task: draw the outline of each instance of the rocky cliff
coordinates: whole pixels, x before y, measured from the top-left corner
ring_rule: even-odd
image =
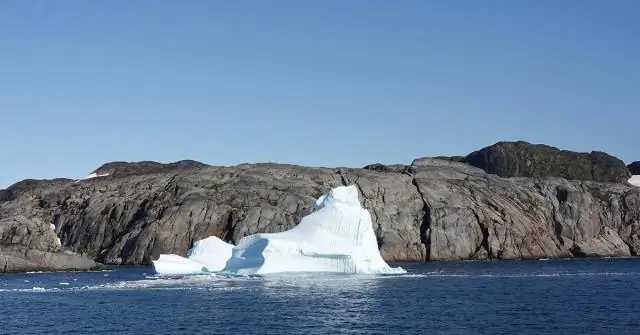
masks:
[[[139,170],[74,182],[66,180],[21,182],[8,189],[4,200],[0,200],[0,227],[5,227],[0,244],[7,250],[46,250],[51,243],[40,242],[37,248],[25,239],[33,239],[51,223],[65,248],[107,264],[147,264],[161,253],[184,253],[196,240],[213,235],[234,243],[242,237],[259,232],[276,232],[291,228],[305,215],[313,210],[314,200],[333,186],[354,184],[358,187],[361,201],[371,213],[382,256],[389,261],[410,261],[464,259],[512,259],[636,255],[640,250],[640,189],[623,183],[570,180],[556,177],[534,178],[503,178],[454,159],[423,158],[414,161],[411,166],[374,164],[361,169],[319,168],[272,164],[246,164],[234,167],[213,167],[196,164],[190,169],[183,165]],[[8,235],[6,227],[20,227],[34,223],[38,228],[23,230],[15,229]],[[619,172],[615,171],[604,175],[615,176]]]
[[[640,161],[635,161],[628,165],[628,169],[630,170],[631,174],[636,175],[640,175]]]

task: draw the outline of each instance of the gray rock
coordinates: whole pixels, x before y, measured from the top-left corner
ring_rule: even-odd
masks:
[[[593,151],[589,153],[582,153],[558,149],[550,146],[519,141],[520,142],[500,142],[474,152],[465,157],[464,162],[482,169],[488,173],[504,177],[560,177],[575,180],[583,180],[607,182],[617,182],[624,183],[631,177],[629,170],[621,160],[603,152]]]
[[[92,172],[99,175],[105,175],[119,177],[134,175],[174,172],[178,171],[193,170],[208,167],[209,165],[192,160],[184,160],[166,164],[153,161],[127,162],[122,161],[112,162],[104,164]]]
[[[74,181],[72,179],[62,178],[57,178],[55,179],[47,180],[43,180],[27,179],[16,183],[10,186],[7,190],[11,195],[13,199],[21,194],[26,193],[34,190],[38,190],[50,187],[65,185]]]
[[[13,192],[10,190],[4,189],[0,189],[0,203],[4,202],[11,201],[15,198]]]
[[[433,158],[414,160],[412,173],[398,166],[363,169],[332,169],[273,164],[245,164],[235,167],[209,167],[134,174],[21,189],[15,200],[0,204],[0,217],[14,219],[22,215],[33,222],[54,223],[64,247],[107,264],[148,264],[162,253],[184,254],[196,240],[214,235],[232,243],[247,235],[259,232],[277,232],[292,228],[313,209],[315,199],[334,186],[354,184],[358,187],[361,201],[371,214],[381,253],[386,260],[409,261],[463,259],[512,259],[636,255],[640,249],[640,189],[623,184],[571,181],[559,178],[502,178],[458,161]],[[30,238],[20,237],[19,245],[26,245]]]
[[[7,218],[0,219],[0,272],[19,272],[44,270],[51,271],[74,270],[87,270],[97,267],[96,263],[90,258],[70,253],[63,252],[61,244],[50,224],[46,224],[35,217],[32,221],[18,214]]]
[[[400,164],[390,165],[385,165],[378,163],[374,163],[376,164],[371,164],[363,167],[363,169],[382,172],[397,173],[402,173],[412,175],[410,174],[415,174],[416,171],[414,167]]]
[[[21,247],[3,246],[0,249],[0,272],[10,273],[15,272],[44,271],[78,271],[102,269],[101,265],[92,260],[84,256],[60,252],[47,252],[35,249]]]

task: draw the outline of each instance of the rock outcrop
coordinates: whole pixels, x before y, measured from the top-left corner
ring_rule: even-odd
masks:
[[[546,145],[521,142],[500,142],[471,153],[464,158],[463,162],[482,169],[488,173],[504,177],[560,177],[572,180],[609,182],[625,182],[630,178],[631,174],[625,163],[615,157],[602,152],[595,151],[584,153],[562,150]]]
[[[28,219],[20,215],[16,215],[0,219],[0,272],[20,272],[50,270],[56,271],[65,270],[88,270],[100,267],[93,260],[85,256],[77,255],[70,251],[63,251],[60,239],[56,236],[53,225],[43,223],[37,219]]]
[[[22,216],[27,221],[53,225],[64,247],[108,264],[148,264],[162,253],[184,254],[197,240],[214,235],[233,243],[245,236],[259,232],[278,232],[291,228],[313,209],[315,199],[332,187],[353,184],[357,186],[362,204],[370,211],[383,259],[390,261],[410,261],[468,259],[513,259],[636,255],[640,250],[640,189],[627,184],[569,180],[561,178],[502,178],[454,159],[425,158],[414,161],[411,166],[386,166],[378,164],[361,169],[317,168],[275,164],[245,164],[234,167],[203,167],[175,169],[142,169],[124,174],[73,182],[31,184],[20,188],[12,200],[0,203],[0,218],[10,221]],[[588,176],[605,179],[614,178],[615,172],[594,172]],[[537,172],[519,167],[514,170],[521,176],[523,171]],[[31,245],[22,241],[14,245]]]
[[[640,175],[640,161],[636,161],[628,165],[628,169],[629,169],[632,175]]]
[[[128,162],[120,161],[107,163],[101,166],[92,172],[92,174],[103,176],[124,177],[134,175],[174,172],[198,169],[208,167],[209,165],[193,160],[183,160],[173,163],[165,164],[153,161]]]

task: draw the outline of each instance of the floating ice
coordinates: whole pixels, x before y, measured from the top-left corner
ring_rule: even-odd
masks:
[[[163,254],[153,263],[155,271],[162,275],[193,274],[207,272],[218,272],[234,275],[243,275],[300,272],[325,272],[375,274],[392,274],[407,273],[403,268],[391,268],[381,257],[369,212],[361,207],[356,186],[339,186],[316,200],[316,211],[304,217],[296,227],[284,232],[254,234],[241,239],[235,247],[215,237],[211,237],[198,241],[188,253],[186,258],[175,254]]]
[[[233,249],[231,257],[222,272],[240,275],[262,274],[292,272],[328,272],[373,274],[394,273],[406,273],[403,268],[391,268],[381,257],[369,212],[360,205],[356,186],[339,186],[331,190],[316,201],[317,210],[309,215],[304,217],[296,227],[284,232],[254,234],[241,239]]]
[[[193,274],[205,272],[209,271],[203,264],[175,254],[161,254],[158,259],[159,260],[152,261],[155,272],[161,275],[170,275]]]
[[[628,182],[632,185],[640,187],[640,175],[633,175],[629,180]]]
[[[164,254],[160,255],[159,259],[153,262],[153,266],[156,273],[164,275],[192,274],[206,272],[214,272],[222,270],[225,266],[226,262],[231,256],[231,251],[233,245],[225,242],[215,236],[212,236],[195,242],[193,247],[188,251],[186,258],[175,254]]]

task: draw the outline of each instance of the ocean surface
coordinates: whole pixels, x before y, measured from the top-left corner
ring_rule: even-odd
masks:
[[[365,276],[317,274],[282,275],[266,277],[219,277],[207,276],[155,277],[151,268],[125,267],[98,272],[37,273],[0,275],[0,334],[640,334],[640,259],[594,259],[588,260],[430,262],[418,264],[392,264],[406,268],[409,273],[401,275]]]

